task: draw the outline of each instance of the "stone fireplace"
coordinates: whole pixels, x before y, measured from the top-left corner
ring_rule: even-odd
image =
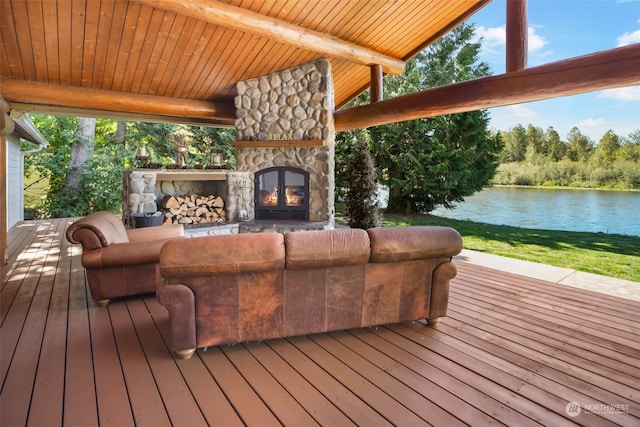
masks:
[[[249,80],[238,82],[235,101],[237,121],[235,125],[238,139],[235,143],[238,171],[248,171],[254,180],[264,176],[262,171],[271,171],[275,168],[281,168],[308,176],[304,188],[290,189],[288,191],[304,191],[304,214],[301,218],[300,206],[286,206],[286,182],[269,187],[265,182],[266,188],[261,188],[261,183],[256,181],[252,207],[248,208],[254,218],[300,219],[327,223],[327,228],[332,228],[334,223],[334,155],[335,133],[333,121],[333,87],[330,63],[326,59],[313,62]],[[285,204],[265,215],[264,191],[272,192],[276,185],[283,185],[276,189]],[[289,187],[301,187],[297,182]]]

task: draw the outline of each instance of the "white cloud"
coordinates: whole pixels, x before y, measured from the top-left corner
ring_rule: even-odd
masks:
[[[535,32],[535,28],[530,26],[528,29],[528,50],[534,52],[542,49],[549,43],[544,37],[540,35]]]
[[[487,27],[481,26],[476,28],[476,36],[483,39],[482,46],[483,49],[490,53],[498,53],[502,52],[506,44],[506,26],[503,25],[498,27]],[[528,50],[531,52],[535,52],[544,48],[548,43],[545,37],[537,33],[535,27],[529,26],[528,29]]]
[[[624,87],[605,90],[600,92],[598,95],[599,98],[611,99],[615,100],[628,101],[640,101],[640,86],[631,86],[629,87]]]
[[[633,32],[626,32],[617,38],[617,47],[626,46],[631,44],[640,43],[640,30],[637,30]]]
[[[508,115],[514,116],[520,119],[524,119],[531,120],[536,118],[539,116],[534,111],[524,105],[512,105],[505,108]]]
[[[578,123],[577,126],[579,128],[588,128],[601,127],[607,124],[608,122],[606,119],[602,118],[593,119],[589,118]]]
[[[505,46],[506,42],[506,29],[504,25],[499,27],[490,27],[490,28],[482,26],[476,28],[476,36],[483,39],[482,44],[483,49],[490,53],[499,53],[501,49]]]

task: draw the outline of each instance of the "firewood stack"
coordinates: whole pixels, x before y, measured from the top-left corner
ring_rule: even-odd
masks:
[[[160,210],[164,215],[164,223],[194,224],[213,223],[225,222],[226,218],[224,208],[224,201],[222,197],[211,195],[206,196],[191,194],[192,195],[172,196],[165,196],[160,204]]]

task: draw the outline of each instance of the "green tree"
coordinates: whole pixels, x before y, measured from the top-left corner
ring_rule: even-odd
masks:
[[[545,148],[546,144],[544,132],[541,128],[529,124],[526,131],[526,140],[527,144],[526,155],[526,161],[533,163],[544,163]]]
[[[590,157],[592,153],[594,145],[592,140],[588,137],[582,134],[577,127],[573,127],[569,132],[567,136],[567,159],[574,161],[586,162]]]
[[[487,128],[489,119],[486,110],[464,113],[410,121],[371,128],[370,132],[372,137],[371,152],[378,169],[378,180],[390,188],[388,210],[394,212],[413,213],[430,211],[440,204],[449,207],[480,189],[488,183],[498,165],[498,157],[502,147],[501,139],[496,135],[489,135]],[[384,91],[391,97],[488,75],[490,70],[485,63],[477,63],[480,44],[470,42],[474,31],[472,25],[463,24],[408,62],[403,76],[385,76]],[[349,139],[350,135],[340,136],[337,150],[342,149],[342,142]]]
[[[527,143],[526,136],[526,129],[520,124],[518,124],[508,131],[500,133],[504,143],[504,148],[501,154],[501,163],[517,162],[521,162],[525,160],[526,156]]]
[[[93,156],[95,142],[96,118],[91,118],[79,117],[77,120],[77,126],[75,135],[71,147],[71,154],[66,177],[66,186],[69,191],[79,191],[81,188],[81,181],[87,161]]]
[[[502,148],[501,140],[496,136],[490,136],[487,129],[489,120],[487,112],[478,110],[465,113],[442,116],[385,126],[372,130],[374,159],[377,165],[387,172],[386,183],[390,189],[388,211],[406,213],[429,212],[439,205],[449,207],[482,188],[492,177],[498,164],[498,156]],[[399,83],[397,92],[410,93],[416,90],[440,86],[488,75],[490,71],[486,63],[478,63],[479,43],[470,43],[474,30],[472,25],[462,24],[416,57]]]
[[[58,116],[37,115],[31,118],[34,123],[49,142],[49,146],[41,152],[30,155],[29,164],[38,170],[41,176],[47,176],[49,183],[46,195],[39,209],[44,217],[65,217],[82,216],[97,210],[119,211],[122,204],[121,198],[122,174],[124,167],[124,159],[133,155],[133,151],[115,143],[117,125],[113,120],[99,119],[95,121],[95,133],[93,129],[93,119],[89,120]]]
[[[612,130],[608,130],[602,137],[594,150],[592,158],[593,162],[598,166],[606,167],[614,163],[617,157],[618,152],[620,148],[620,139]]]
[[[376,194],[377,190],[375,167],[369,151],[370,135],[366,128],[356,133],[359,140],[355,141],[356,149],[350,158],[346,172],[346,178],[347,192],[345,202],[345,209],[349,226],[353,228],[358,228],[365,229],[379,226],[380,225]]]
[[[561,160],[564,156],[566,151],[566,147],[563,141],[562,142],[558,133],[553,127],[549,127],[546,132],[546,145],[545,154],[547,159],[552,162],[556,162]]]
[[[627,138],[623,138],[621,146],[619,152],[619,156],[621,160],[625,160],[633,162],[640,162],[640,130],[636,130],[630,134]]]

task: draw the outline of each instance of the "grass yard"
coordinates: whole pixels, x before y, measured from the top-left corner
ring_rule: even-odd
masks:
[[[502,256],[536,262],[633,281],[640,282],[640,237],[599,233],[573,232],[529,229],[459,220],[449,219],[428,215],[409,216],[389,214],[383,214],[382,226],[405,225],[435,225],[452,227],[462,235],[464,248]]]

